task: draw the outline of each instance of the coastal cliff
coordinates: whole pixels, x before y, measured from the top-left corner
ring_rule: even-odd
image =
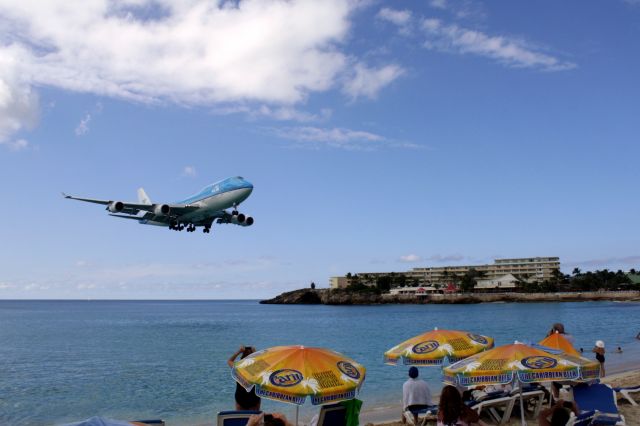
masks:
[[[380,294],[370,293],[353,293],[328,289],[302,289],[283,293],[275,298],[261,301],[262,304],[310,304],[343,305],[399,304],[460,304],[510,302],[561,302],[584,301],[640,301],[640,291],[616,291],[582,292],[534,293],[496,293],[434,294],[426,296]]]

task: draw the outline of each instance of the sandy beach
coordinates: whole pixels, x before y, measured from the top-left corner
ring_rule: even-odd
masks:
[[[368,410],[364,410],[361,416],[361,424],[369,426],[371,425],[382,426],[403,426],[399,420],[400,404],[393,407],[379,407]],[[634,386],[640,384],[640,368],[635,368],[631,370],[614,373],[602,379],[602,382],[609,384],[614,387]],[[621,413],[625,418],[627,426],[640,426],[640,406],[632,406],[625,398],[618,398],[618,406]],[[511,426],[515,426],[520,425],[520,418],[513,416],[507,424]],[[496,423],[489,418],[483,416],[482,420],[491,425]],[[537,424],[537,419],[527,418],[528,424]],[[428,423],[435,424],[435,421]]]

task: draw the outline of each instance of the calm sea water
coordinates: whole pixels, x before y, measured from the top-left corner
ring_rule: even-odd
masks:
[[[611,303],[607,302],[453,305],[325,306],[296,306],[262,305],[248,301],[0,301],[0,425],[35,425],[63,423],[98,415],[124,419],[143,418],[162,418],[173,424],[213,423],[216,411],[233,408],[234,384],[225,360],[242,344],[264,347],[289,344],[329,347],[352,357],[367,367],[367,378],[360,397],[367,406],[396,402],[401,398],[401,387],[406,375],[406,367],[383,365],[382,353],[396,343],[435,327],[462,329],[493,336],[498,344],[510,343],[515,340],[536,341],[544,337],[553,322],[562,322],[575,339],[575,344],[589,352],[597,338],[604,340],[608,348],[607,365],[610,369],[640,360],[640,342],[634,339],[640,329],[640,303]],[[437,369],[421,369],[422,373],[434,388],[439,387]],[[292,412],[291,406],[267,401],[264,409]],[[623,355],[611,353],[616,346],[623,346]],[[309,403],[302,412],[307,415],[314,410]]]

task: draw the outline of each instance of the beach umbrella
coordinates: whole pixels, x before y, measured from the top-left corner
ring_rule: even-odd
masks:
[[[553,353],[559,353],[553,351],[559,351],[564,358],[579,365],[581,369],[581,380],[584,381],[593,380],[600,377],[601,364],[596,360],[589,359],[581,356],[579,352],[575,349],[569,340],[557,331],[539,342],[538,343],[538,348],[546,351],[550,351]]]
[[[561,354],[553,354],[516,341],[516,343],[502,346],[475,355],[453,364],[443,369],[443,381],[448,384],[459,385],[467,387],[471,386],[497,384],[508,384],[516,381],[520,383],[520,407],[522,424],[525,425],[522,395],[522,385],[527,383],[570,380],[577,380],[582,378],[582,369],[580,364]]]
[[[578,357],[581,355],[573,346],[570,341],[561,334],[557,332],[551,334],[542,340],[537,343],[540,345],[549,348],[558,350],[567,355]]]
[[[296,405],[296,425],[298,420],[298,409],[309,396],[313,405],[320,405],[354,399],[364,381],[366,370],[362,365],[340,353],[328,349],[300,346],[279,346],[258,351],[235,363],[232,372],[233,378],[248,391],[254,386],[258,396]]]
[[[418,335],[395,346],[384,353],[384,362],[391,365],[396,365],[401,358],[404,365],[429,366],[442,366],[447,360],[450,364],[493,347],[494,343],[493,338],[468,332],[455,330],[441,330],[437,329]]]

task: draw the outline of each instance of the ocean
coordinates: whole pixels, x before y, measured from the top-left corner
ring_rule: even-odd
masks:
[[[99,415],[120,419],[162,418],[171,425],[213,424],[217,411],[234,408],[234,383],[225,360],[242,344],[261,348],[279,345],[298,344],[331,348],[350,356],[367,367],[367,377],[359,398],[364,401],[364,408],[398,403],[407,371],[405,366],[389,366],[382,363],[382,353],[399,342],[435,327],[466,330],[495,337],[497,345],[521,341],[537,341],[543,338],[553,322],[561,322],[589,358],[596,339],[606,342],[608,371],[619,370],[640,360],[640,341],[634,338],[640,330],[640,303],[589,302],[573,303],[506,303],[463,305],[393,305],[371,306],[261,305],[254,301],[0,301],[0,425],[39,425],[60,424]],[[421,374],[435,390],[440,389],[438,368],[422,368]],[[262,407],[268,411],[294,412],[292,406],[266,400]],[[307,417],[318,410],[308,402],[302,409],[302,415]],[[619,345],[625,351],[621,354],[612,353]]]

